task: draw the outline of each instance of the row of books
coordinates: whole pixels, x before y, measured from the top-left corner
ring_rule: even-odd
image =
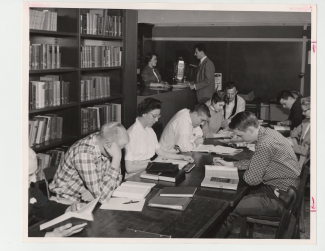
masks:
[[[38,153],[37,156],[38,167],[38,171],[36,175],[36,180],[39,181],[44,180],[45,178],[44,173],[44,169],[54,166],[58,166],[60,162],[64,157],[65,152],[67,151],[69,147],[65,146],[60,147],[62,148],[57,148],[53,150],[48,151],[45,153]]]
[[[91,100],[105,98],[110,96],[110,77],[108,76],[83,76],[81,82],[81,89],[80,87],[81,93],[81,102]]]
[[[47,114],[43,115],[40,115],[36,116],[29,120],[29,146],[31,147],[36,144],[40,144],[45,142],[49,140],[59,139],[62,138],[62,132],[63,118],[59,117],[55,114]]]
[[[121,123],[121,104],[116,104],[106,103],[102,105],[96,105],[93,107],[82,108],[81,111],[81,130],[82,134],[85,134],[92,131],[99,130],[101,126],[107,123],[112,121],[116,121]]]
[[[56,69],[61,68],[61,60],[60,45],[58,44],[32,44],[29,48],[29,69],[31,70],[46,69]]]
[[[116,46],[81,46],[81,68],[102,67],[104,67],[121,66],[122,52],[122,47]]]
[[[50,76],[40,77],[40,81],[30,81],[29,88],[30,93],[29,98],[29,109],[32,110],[64,105],[69,104],[70,100],[69,95],[70,82],[60,81],[59,76],[55,76],[49,75]]]
[[[122,35],[122,17],[120,16],[108,16],[105,9],[103,15],[99,14],[93,14],[89,13],[81,14],[80,18],[81,22],[80,21],[81,27],[81,34],[85,34],[100,35],[110,36],[121,37]]]
[[[54,12],[47,10],[40,11],[36,10],[30,10],[30,20],[29,18],[30,24],[30,29],[46,30],[51,31],[57,31],[57,12]]]

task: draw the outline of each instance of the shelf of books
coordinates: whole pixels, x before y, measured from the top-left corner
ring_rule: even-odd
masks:
[[[125,87],[125,70],[124,61],[126,57],[123,53],[123,49],[127,35],[124,30],[127,10],[51,8],[31,8],[30,12],[29,91],[29,144],[43,159],[43,168],[51,166],[51,160],[47,156],[61,151],[65,152],[69,145],[90,134],[98,131],[102,124],[112,121],[120,121],[123,125],[125,116],[123,107],[125,103],[124,91]],[[133,39],[136,46],[136,38]]]

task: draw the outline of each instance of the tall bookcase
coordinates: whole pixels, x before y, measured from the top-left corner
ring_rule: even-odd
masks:
[[[29,110],[29,117],[30,119],[37,115],[55,114],[59,117],[63,117],[62,138],[50,140],[32,147],[36,152],[44,152],[60,146],[64,144],[71,144],[95,131],[82,134],[81,127],[81,109],[91,106],[109,103],[121,104],[121,116],[122,124],[127,128],[134,122],[136,114],[136,58],[137,36],[137,11],[133,10],[118,10],[116,9],[106,10],[107,14],[113,16],[121,16],[121,36],[95,35],[83,34],[81,31],[81,22],[80,18],[82,13],[89,13],[90,9],[54,8],[32,8],[41,11],[45,10],[57,12],[57,31],[40,30],[30,29],[30,44],[59,44],[61,56],[61,68],[54,69],[29,70],[29,81],[39,81],[41,76],[50,75],[60,76],[63,81],[69,82],[69,98],[70,102],[68,104],[40,109]],[[121,66],[97,67],[83,68],[81,64],[81,46],[85,44],[114,45],[120,45],[122,48]],[[110,97],[85,101],[81,101],[81,78],[94,75],[97,76],[110,76]],[[91,9],[93,11],[105,11],[99,9],[95,10]]]

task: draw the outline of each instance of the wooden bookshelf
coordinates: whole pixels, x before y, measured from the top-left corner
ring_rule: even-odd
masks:
[[[35,44],[52,44],[56,43],[60,44],[61,62],[61,67],[56,69],[35,69],[29,70],[29,81],[40,81],[40,76],[51,75],[60,76],[60,80],[69,82],[69,103],[63,105],[46,107],[39,109],[30,109],[29,114],[30,119],[38,115],[55,114],[63,119],[62,134],[62,138],[50,140],[32,147],[37,152],[44,152],[51,150],[64,144],[71,144],[84,137],[98,130],[82,134],[81,129],[81,108],[109,103],[121,104],[121,113],[122,124],[127,128],[133,123],[136,115],[136,57],[132,51],[136,53],[137,33],[137,11],[131,10],[106,10],[107,15],[117,16],[121,16],[121,28],[122,32],[121,36],[100,35],[86,34],[81,34],[81,14],[92,12],[97,13],[105,10],[97,9],[43,8],[32,8],[39,11],[48,10],[57,13],[57,31],[30,29],[30,45]],[[106,44],[121,45],[122,51],[121,66],[81,68],[81,47],[85,40]],[[82,77],[93,76],[110,76],[110,97],[84,101],[81,102],[81,84]]]

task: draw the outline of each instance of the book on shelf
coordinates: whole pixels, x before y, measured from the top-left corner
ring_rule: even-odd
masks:
[[[31,44],[29,47],[30,61],[29,69],[32,70],[57,69],[61,68],[61,48],[59,44]]]
[[[200,144],[194,149],[190,151],[199,152],[213,152],[218,154],[229,155],[233,155],[241,152],[243,150],[241,149],[235,149],[230,147],[226,147],[218,145],[217,146],[211,145],[204,145]]]
[[[197,189],[196,187],[165,187],[161,190],[160,195],[160,196],[167,197],[193,197]]]
[[[108,76],[82,76],[80,87],[81,92],[81,102],[86,101],[104,98],[110,97],[110,77]]]
[[[155,183],[151,183],[137,182],[126,181],[126,182],[121,183],[121,185],[115,189],[112,195],[114,197],[127,198],[140,199],[144,199],[151,190],[156,184]]]
[[[88,221],[92,221],[94,220],[92,212],[94,209],[100,198],[101,197],[98,197],[90,202],[84,206],[78,211],[74,212],[67,212],[64,214],[52,220],[40,225],[40,229],[41,231],[45,230],[50,231],[58,227],[71,223],[72,225],[76,225],[84,223]]]
[[[171,163],[177,165],[178,165],[178,169],[180,170],[184,168],[185,166],[189,164],[189,162],[184,160],[180,160],[170,159],[160,156],[156,156],[158,157],[151,162],[169,163]]]
[[[141,173],[140,177],[146,179],[150,179],[154,180],[163,181],[173,182],[177,183],[185,179],[185,171],[183,170],[179,170],[177,171],[172,173],[160,172],[149,172],[145,171]]]
[[[238,185],[239,181],[238,171],[237,168],[229,167],[225,166],[221,166],[205,165],[205,177],[200,185],[205,187],[220,188],[227,189],[236,190]]]
[[[191,201],[193,199],[190,197],[168,197],[160,196],[162,189],[148,202],[148,206],[150,207],[154,207],[172,209],[177,210],[184,211]]]
[[[84,43],[81,47],[80,57],[81,59],[81,68],[104,67],[108,67],[121,66],[122,51],[122,47],[120,46],[112,46],[90,45],[85,45]]]
[[[55,12],[47,10],[38,11],[38,10],[31,9],[29,13],[29,25],[30,29],[44,30],[53,31],[57,31],[57,12]]]

